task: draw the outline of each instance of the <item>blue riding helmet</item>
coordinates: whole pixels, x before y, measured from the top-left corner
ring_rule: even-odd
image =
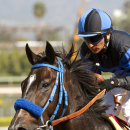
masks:
[[[106,33],[111,31],[112,29],[112,23],[111,19],[108,14],[101,10],[94,8],[92,8],[92,9],[84,13],[81,17],[79,21],[78,28],[78,32],[77,36],[82,37],[91,37],[99,35],[106,34]]]

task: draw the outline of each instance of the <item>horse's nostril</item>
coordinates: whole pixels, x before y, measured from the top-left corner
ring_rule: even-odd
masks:
[[[16,130],[25,130],[27,129],[21,127]]]

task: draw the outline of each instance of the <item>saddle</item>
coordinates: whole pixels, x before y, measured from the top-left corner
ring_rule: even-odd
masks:
[[[111,114],[102,113],[101,116],[109,122],[115,129],[116,130],[130,130],[130,128],[125,121]]]

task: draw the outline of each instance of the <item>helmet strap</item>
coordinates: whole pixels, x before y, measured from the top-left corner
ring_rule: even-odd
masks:
[[[105,33],[104,38],[104,43],[105,41],[104,48],[102,50],[102,54],[103,52],[102,57],[106,59],[107,57],[107,55],[105,53],[108,47],[109,39],[107,41],[107,35]]]
[[[108,42],[106,34],[104,37],[105,45],[104,43],[104,48],[103,49],[105,53],[107,49],[107,44]]]
[[[108,44],[110,39],[111,38],[107,39],[107,35],[105,33],[104,38],[104,42],[105,42],[103,50],[105,53],[108,47]]]

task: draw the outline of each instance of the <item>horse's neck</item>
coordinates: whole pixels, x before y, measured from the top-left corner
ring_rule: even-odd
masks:
[[[67,77],[66,80],[64,78],[64,85],[67,86],[66,89],[68,93],[68,105],[64,116],[71,114],[75,112],[76,112],[84,107],[88,102],[85,97],[79,85],[72,76],[68,73],[66,73],[65,76]],[[78,116],[77,117],[65,122],[61,123],[54,128],[57,130],[61,130],[59,129],[66,130],[76,130],[83,129],[96,130],[100,129],[100,125],[104,123],[106,125],[103,121],[101,121],[91,114],[90,110],[88,110],[86,111],[82,114]],[[96,128],[94,128],[94,124],[95,125],[99,126]],[[108,130],[106,127],[104,130]],[[96,119],[96,123],[95,121]],[[103,128],[101,129],[103,130]],[[111,130],[110,128],[109,130]]]
[[[74,113],[75,112],[82,108],[86,105],[87,101],[78,83],[70,73],[68,73],[70,72],[66,73],[66,77],[67,77],[65,82],[63,83],[67,83],[66,88],[68,95],[69,106],[68,107],[70,110],[68,114]]]
[[[64,85],[67,91],[68,95],[68,104],[65,114],[65,116],[73,113],[76,112],[81,109],[88,103],[84,95],[84,94],[81,89],[78,83],[77,82],[70,73],[67,73],[63,76],[66,76],[66,78],[64,78]],[[89,113],[87,111],[83,114],[82,114],[79,116],[73,119],[70,119],[72,120],[68,122],[64,127],[63,129],[63,125],[61,125],[62,129],[72,130],[75,129],[75,125],[77,125],[76,122],[78,123],[83,121],[81,120],[87,121],[87,117],[86,119],[87,116],[90,120]],[[86,123],[85,122],[84,127],[86,127]]]

